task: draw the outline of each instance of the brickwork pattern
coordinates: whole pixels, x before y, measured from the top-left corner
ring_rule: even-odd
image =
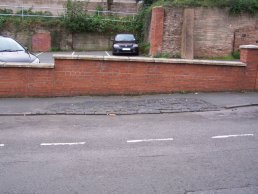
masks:
[[[156,93],[167,93],[185,91],[203,91],[207,92],[216,91],[237,91],[248,90],[252,91],[257,89],[258,55],[258,50],[243,49],[241,52],[241,60],[247,63],[247,67],[225,66],[221,66],[197,64],[182,64],[160,63],[134,61],[112,61],[101,59],[102,60],[64,59],[56,59],[54,69],[13,68],[1,67],[0,76],[0,97],[48,96],[66,96],[89,95],[135,94]]]
[[[150,39],[150,55],[153,56],[154,56],[162,52],[163,31],[164,23],[164,9],[161,7],[154,7],[152,11],[152,16],[150,30],[150,35],[149,33]]]
[[[224,56],[230,54],[233,50],[234,34],[235,30],[247,26],[255,26],[255,22],[256,22],[255,18],[248,16],[242,15],[244,16],[230,16],[229,13],[224,10],[220,9],[211,9],[197,8],[195,11],[194,44],[194,48],[195,56],[198,57]]]
[[[220,56],[225,56],[231,54],[239,44],[243,44],[256,43],[258,38],[257,33],[258,20],[254,17],[250,17],[249,15],[231,16],[226,10],[220,9],[195,8],[194,13],[194,35],[193,39],[194,51],[194,57],[196,58]],[[169,8],[165,8],[164,31],[163,44],[162,48],[162,52],[169,53],[173,56],[174,55],[179,55],[181,52],[182,28],[184,19],[184,10],[180,8],[167,7]],[[247,38],[243,39],[241,32],[245,32]],[[238,29],[240,33],[235,33]],[[234,41],[236,42],[234,47]]]
[[[116,3],[114,2],[111,7],[111,10],[115,12],[123,12],[136,13],[137,11],[137,5],[134,0],[134,3],[127,2],[129,3],[124,2],[122,3],[118,2]]]
[[[66,7],[67,0],[21,0],[23,1],[17,0],[1,0],[1,5],[25,6],[26,6],[35,8],[32,10],[37,11],[49,11],[53,13],[54,14],[62,14],[64,13],[64,9],[62,9]],[[137,5],[136,1],[113,1],[113,3],[111,7],[111,11],[124,12],[137,12]],[[103,8],[103,10],[107,10],[107,4],[106,0],[92,0],[88,1],[89,0],[82,1],[84,0],[80,1],[80,2],[84,3],[85,9],[88,10],[94,10],[99,6]],[[42,7],[51,8],[53,9],[37,9],[37,7]],[[17,11],[17,8],[13,8],[14,11]]]
[[[183,17],[184,10],[181,8],[173,9],[175,8],[166,8],[165,10],[164,29],[164,35],[163,39],[162,52],[165,53],[169,53],[170,55],[175,57],[180,56],[181,50],[181,44],[182,36],[181,38],[182,33]]]
[[[257,28],[254,26],[246,26],[248,27],[241,28],[236,30],[234,36],[234,51],[239,51],[239,49],[240,45],[248,44],[257,45],[258,45],[258,26]],[[257,21],[258,23],[258,20]]]

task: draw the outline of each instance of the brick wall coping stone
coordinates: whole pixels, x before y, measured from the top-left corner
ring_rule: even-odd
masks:
[[[30,64],[32,63],[12,63],[0,62],[0,68],[4,67],[5,68],[31,68],[46,69],[52,69],[54,68],[54,64],[48,63]]]
[[[258,46],[256,45],[243,45],[239,47],[241,48],[239,49],[253,49],[258,50]]]
[[[102,61],[100,60],[107,61],[116,61],[133,62],[137,62],[154,63],[158,63],[177,64],[184,64],[201,65],[205,65],[224,66],[231,66],[246,67],[246,64],[238,61],[229,61],[209,60],[200,60],[194,59],[196,60],[180,59],[163,59],[159,58],[141,57],[133,57],[107,56],[103,56],[83,55],[63,55],[55,54],[57,55],[53,55],[54,59],[68,59],[87,60]]]

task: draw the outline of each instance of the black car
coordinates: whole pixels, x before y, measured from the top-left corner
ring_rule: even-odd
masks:
[[[135,36],[132,34],[117,34],[114,39],[113,41],[112,52],[113,55],[122,54],[128,54],[139,55],[139,50],[137,42]]]
[[[29,52],[28,49],[27,49],[22,46],[17,42],[11,38],[0,36],[0,62],[11,62],[30,63],[38,63],[40,62],[38,58],[34,55]]]

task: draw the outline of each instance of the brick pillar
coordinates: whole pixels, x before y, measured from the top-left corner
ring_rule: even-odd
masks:
[[[163,7],[154,7],[152,10],[152,15],[150,29],[150,55],[153,56],[154,56],[161,52],[162,48],[163,40],[164,22],[164,18],[165,12]]]
[[[181,57],[185,59],[193,59],[194,57],[194,42],[193,38],[194,30],[194,9],[191,9],[189,8],[184,10],[184,16],[182,34],[181,51]]]
[[[240,46],[240,61],[247,64],[246,72],[246,76],[245,80],[242,81],[247,84],[245,86],[247,89],[254,90],[258,91],[258,46],[254,45],[244,45]]]
[[[33,35],[32,40],[32,51],[37,52],[45,52],[50,51],[51,47],[51,36],[49,32],[41,32],[43,33],[38,33]]]

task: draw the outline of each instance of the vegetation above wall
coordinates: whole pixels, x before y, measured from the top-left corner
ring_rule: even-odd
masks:
[[[135,30],[135,26],[134,24],[135,18],[131,16],[124,17],[112,15],[113,14],[103,12],[102,13],[103,9],[102,7],[97,7],[96,12],[92,14],[90,14],[85,10],[84,9],[83,2],[78,1],[74,1],[68,0],[67,3],[67,12],[64,19],[64,24],[66,28],[72,32],[90,32],[109,33],[111,34],[117,32],[134,32]]]
[[[35,12],[31,9],[25,10],[21,13],[19,12],[14,13],[12,10],[6,9],[0,9],[0,14],[7,14],[0,16],[0,31],[7,29],[13,29],[14,33],[26,30],[30,31],[34,31],[38,27],[45,27],[48,29],[55,29],[60,28],[65,29],[73,33],[94,32],[112,35],[123,32],[134,33],[140,42],[142,42],[144,36],[142,32],[143,26],[147,25],[143,20],[145,13],[144,11],[138,15],[130,16],[126,16],[116,15],[112,13],[108,12],[104,12],[102,7],[98,6],[95,13],[89,12],[85,9],[85,4],[81,1],[77,1],[67,0],[67,6],[66,4],[67,11],[64,15],[58,18],[52,18],[51,13],[47,12]],[[148,49],[148,44],[142,43],[139,45],[143,45],[143,50]],[[26,17],[27,14],[31,17]],[[21,16],[22,13],[24,16]]]
[[[148,0],[145,2],[150,2],[154,5],[174,6],[193,7],[213,7],[224,8],[228,8],[230,13],[233,14],[237,14],[235,15],[246,13],[253,15],[257,14],[258,12],[258,0]]]
[[[20,12],[13,13],[13,10],[4,9],[0,9],[0,14],[7,14],[0,17],[0,30],[3,29],[7,25],[15,24],[13,25],[18,28],[17,31],[20,30],[20,25],[25,29],[31,29],[31,27],[39,25],[52,27],[52,25],[57,26],[61,26],[72,32],[93,32],[113,34],[119,32],[128,32],[137,33],[137,23],[138,21],[137,16],[129,16],[123,17],[103,12],[103,7],[98,7],[95,13],[89,13],[84,9],[83,2],[79,1],[75,1],[67,0],[67,11],[64,15],[59,18],[55,18],[43,17],[44,16],[51,16],[51,13],[41,12],[34,12],[30,9],[26,10],[23,10],[24,17],[22,17]],[[26,15],[30,15],[30,17],[26,17]]]

